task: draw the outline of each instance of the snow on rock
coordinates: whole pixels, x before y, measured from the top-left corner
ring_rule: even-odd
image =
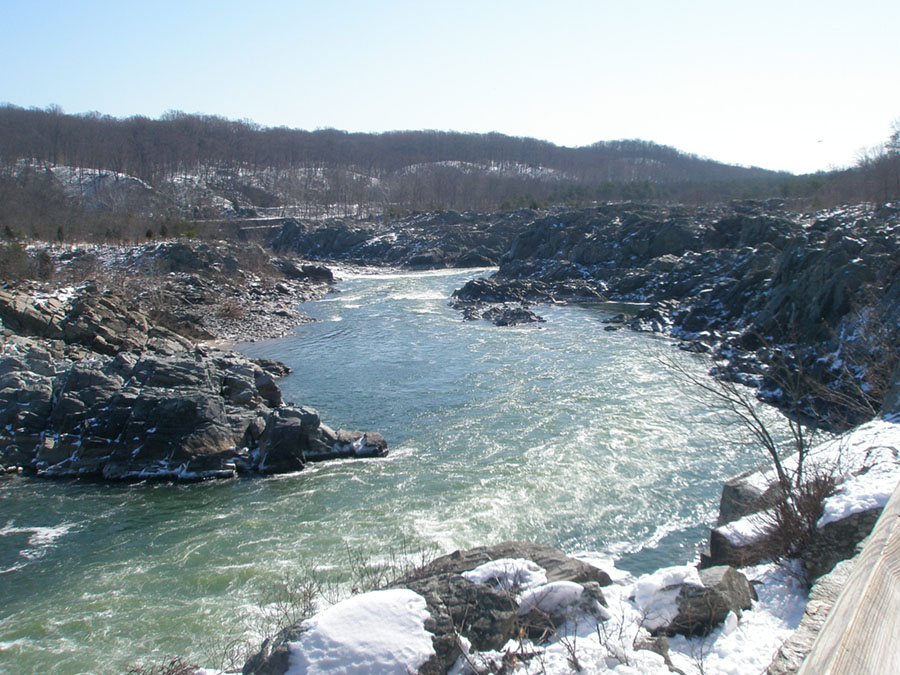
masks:
[[[824,513],[817,524],[820,528],[829,523],[844,519],[852,515],[884,506],[900,480],[900,414],[865,423],[845,434],[817,445],[809,451],[806,462],[808,475],[820,472],[833,475],[838,483],[835,493],[824,501]],[[715,529],[735,546],[748,546],[762,539],[774,520],[764,512],[749,515]],[[776,479],[771,472],[761,472],[748,477],[748,483],[763,490]],[[795,455],[783,460],[784,469],[789,473],[796,471],[797,459]]]
[[[633,585],[634,604],[645,617],[644,626],[649,630],[654,630],[670,624],[679,615],[676,601],[681,585],[703,586],[697,569],[693,564],[663,568],[638,578]]]
[[[288,675],[314,675],[320,673],[341,673],[349,675],[375,673],[406,675],[417,670],[434,655],[431,633],[425,630],[424,623],[429,616],[424,597],[408,589],[395,589],[370,592],[349,598],[316,615],[300,625],[304,631],[296,642],[289,643],[290,655]]]
[[[549,615],[563,612],[568,608],[578,605],[585,588],[580,584],[570,581],[556,581],[532,588],[524,592],[520,598],[519,615],[524,615],[533,610]]]
[[[461,573],[463,577],[474,583],[481,583],[493,586],[497,590],[507,591],[512,590],[524,591],[547,584],[547,579],[545,570],[531,560],[520,558],[500,558],[483,564],[469,571]]]
[[[817,523],[820,528],[832,522],[842,520],[854,514],[884,507],[900,481],[900,465],[894,457],[893,459],[877,464],[862,474],[846,480],[840,485],[835,494],[824,501],[824,513]]]
[[[848,434],[816,448],[815,452],[830,455],[843,480],[833,495],[825,500],[823,515],[817,523],[818,527],[846,518],[853,514],[884,507],[900,480],[900,416],[895,415],[869,422],[858,427]]]
[[[641,577],[630,583],[618,583],[603,589],[610,606],[602,621],[583,613],[559,630],[547,643],[535,644],[527,640],[520,644],[511,641],[505,649],[515,653],[535,654],[532,658],[519,660],[513,672],[523,674],[568,675],[573,672],[627,675],[671,675],[672,671],[662,655],[651,650],[646,615],[638,601],[658,600],[667,587],[683,583],[700,583],[695,568],[684,566],[667,568]],[[704,637],[688,638],[681,636],[670,637],[668,656],[673,667],[687,675],[755,675],[764,671],[782,643],[798,625],[806,602],[806,592],[800,581],[796,564],[789,561],[783,566],[769,564],[743,570],[755,583],[759,597],[740,619],[732,612],[723,624]],[[467,652],[450,672],[459,674],[472,672],[472,666],[490,668],[490,664],[500,664],[504,652]]]
[[[722,534],[733,546],[740,547],[749,546],[762,540],[771,528],[774,518],[767,510],[749,515],[716,528],[716,531]]]

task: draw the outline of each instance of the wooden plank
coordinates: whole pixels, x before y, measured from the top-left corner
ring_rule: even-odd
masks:
[[[900,671],[900,484],[891,497],[861,553],[855,568],[799,671],[799,675],[897,675]]]

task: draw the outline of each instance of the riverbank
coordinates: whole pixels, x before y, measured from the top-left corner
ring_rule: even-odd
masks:
[[[883,552],[879,542],[857,555],[872,524],[893,494],[898,501],[900,417],[895,413],[814,448],[811,461],[822,463],[842,459],[845,475],[825,504],[817,536],[828,543],[826,551],[816,539],[800,558],[732,567],[688,564],[669,566],[636,578],[617,569],[611,559],[594,556],[568,556],[540,544],[514,542],[451,553],[414,570],[381,589],[345,600],[281,632],[244,665],[243,675],[267,674],[335,668],[345,672],[477,673],[502,672],[557,674],[576,672],[638,672],[649,675],[718,673],[786,675],[797,672],[837,600],[845,617],[861,615],[860,625],[880,625],[874,597],[860,597],[862,589],[841,593],[840,586],[848,578],[867,580],[874,574],[869,568],[895,565],[895,551]],[[872,672],[893,672],[877,660],[878,645],[871,645],[851,618],[842,623],[829,620],[830,631],[814,655],[818,664],[830,658],[844,630],[854,632],[855,642],[841,646],[850,657],[877,665]],[[773,525],[759,520],[753,525],[737,526],[746,538],[762,539]],[[818,579],[807,597],[808,570],[816,566]],[[734,516],[732,505],[723,500],[720,522]],[[764,472],[743,478],[747,485],[767,480]],[[866,528],[860,529],[859,516],[875,515]],[[884,523],[882,530],[893,532],[893,523]]]
[[[280,473],[300,470],[308,462],[339,458],[385,456],[388,447],[381,434],[334,430],[322,423],[315,410],[285,402],[276,382],[291,370],[272,360],[252,361],[236,352],[204,347],[206,341],[246,341],[281,336],[306,319],[295,309],[298,302],[324,296],[334,279],[328,268],[283,258],[271,258],[258,247],[241,248],[228,244],[170,242],[136,247],[42,248],[30,255],[47,259],[55,281],[8,283],[0,292],[3,339],[0,349],[0,465],[5,473],[28,473],[47,478],[72,477],[111,480],[162,479],[188,481],[233,477],[239,473]]]

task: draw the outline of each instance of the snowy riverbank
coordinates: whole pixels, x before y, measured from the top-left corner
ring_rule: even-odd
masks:
[[[497,650],[476,651],[465,637],[459,637],[463,652],[449,673],[503,672],[560,674],[573,672],[665,675],[669,673],[749,675],[765,671],[783,643],[800,624],[808,600],[801,563],[795,560],[762,564],[742,569],[758,595],[748,611],[729,613],[722,624],[703,637],[654,637],[650,634],[678,614],[677,597],[682,586],[703,585],[693,564],[665,568],[636,578],[616,569],[612,559],[581,555],[582,560],[608,573],[614,583],[603,588],[606,606],[584,606],[581,586],[570,582],[547,582],[545,571],[533,563],[517,559],[495,560],[462,575],[470,580],[488,583],[514,594],[520,609],[538,607],[542,613],[567,615],[545,642],[533,641],[521,634]],[[296,640],[287,644],[289,655],[286,672],[403,673],[418,671],[434,654],[426,627],[428,615],[422,598],[406,588],[358,595],[335,605],[300,625]],[[841,482],[828,502],[820,526],[873,507],[884,507],[900,477],[900,415],[874,420],[811,451],[814,461],[840,467]]]

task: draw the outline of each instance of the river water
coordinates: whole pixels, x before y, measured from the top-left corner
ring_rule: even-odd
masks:
[[[230,637],[254,637],[255,623],[275,582],[313,569],[341,581],[350,559],[383,559],[388,553],[442,552],[509,539],[537,540],[573,552],[599,553],[616,559],[618,567],[636,573],[694,560],[715,517],[722,480],[762,459],[747,452],[734,427],[654,358],[660,348],[708,368],[701,358],[677,352],[667,340],[625,330],[606,332],[601,322],[616,310],[602,305],[539,307],[546,324],[501,329],[484,322],[465,322],[447,305],[449,294],[478,272],[452,271],[354,276],[339,283],[340,292],[302,308],[318,321],[298,327],[295,336],[238,347],[248,355],[281,359],[295,370],[280,383],[286,399],[316,407],[331,426],[383,432],[391,448],[387,459],[326,462],[292,475],[187,485],[125,485],[16,479],[0,481],[0,673],[119,673],[130,664],[177,654],[213,667]]]

